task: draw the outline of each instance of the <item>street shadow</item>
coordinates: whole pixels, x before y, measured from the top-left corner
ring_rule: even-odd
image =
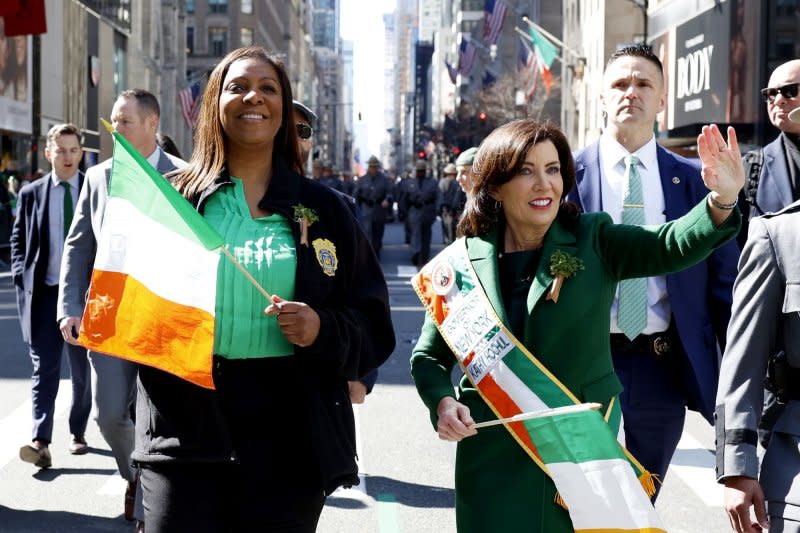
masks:
[[[325,502],[325,506],[328,506],[336,508],[354,510],[367,508],[368,506],[366,503],[360,500],[344,497],[340,497],[333,495],[326,498]]]
[[[132,530],[132,525],[121,517],[111,518],[93,516],[63,511],[25,510],[13,509],[0,505],[0,532],[19,533],[114,533]]]
[[[382,476],[366,476],[367,493],[378,501],[387,495],[393,496],[398,503],[406,506],[424,508],[454,508],[455,502],[455,494],[453,489],[396,480]]]
[[[41,469],[32,475],[33,478],[39,481],[46,482],[50,482],[55,480],[62,475],[97,475],[106,476],[114,474],[117,470],[113,468],[109,469],[93,468],[50,468],[46,469]]]

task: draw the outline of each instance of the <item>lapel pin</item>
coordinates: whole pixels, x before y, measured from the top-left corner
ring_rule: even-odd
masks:
[[[681,181],[679,177],[676,176],[672,178],[673,185],[674,184],[680,184],[680,180]]]

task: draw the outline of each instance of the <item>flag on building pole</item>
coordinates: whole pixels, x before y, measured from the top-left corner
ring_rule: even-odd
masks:
[[[525,101],[530,102],[534,95],[538,84],[538,64],[536,54],[530,48],[524,39],[520,36],[519,49],[519,61],[518,70],[520,74],[520,84],[525,96]]]
[[[194,129],[199,115],[201,96],[200,80],[198,80],[178,92],[179,103],[182,115],[188,129]]]
[[[547,95],[549,96],[552,83],[552,75],[550,71],[550,67],[559,54],[556,46],[544,37],[534,28],[530,25],[529,32],[534,48]]]
[[[456,81],[458,73],[455,67],[452,65],[446,60],[445,59],[445,63],[450,80],[453,84],[456,84]]]
[[[484,13],[483,41],[489,46],[496,43],[500,34],[502,27],[506,10],[506,4],[499,0],[486,0],[485,4]]]
[[[459,55],[458,73],[464,76],[468,76],[471,71],[474,64],[477,49],[468,39],[462,38]]]
[[[118,132],[112,132],[115,142],[106,209],[78,342],[89,349],[160,369],[205,388],[213,389],[212,368],[217,272],[223,238]]]

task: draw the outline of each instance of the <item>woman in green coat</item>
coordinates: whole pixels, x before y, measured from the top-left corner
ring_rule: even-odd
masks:
[[[556,126],[527,119],[510,122],[491,133],[482,143],[474,163],[474,189],[458,229],[466,238],[466,253],[478,282],[503,325],[581,402],[602,403],[603,414],[622,389],[613,369],[609,343],[609,312],[619,280],[663,274],[692,266],[737,234],[742,219],[734,204],[745,179],[734,130],[728,129],[729,145],[716,126],[706,126],[698,139],[704,182],[712,192],[683,218],[658,226],[615,225],[606,213],[581,214],[565,198],[575,184],[575,165],[566,139]],[[456,358],[438,329],[434,318],[428,313],[410,362],[417,389],[428,409],[440,439],[458,442],[455,474],[457,523],[459,532],[486,531],[555,533],[573,531],[569,515],[556,501],[556,486],[505,426],[475,429],[473,424],[498,418],[472,382],[463,375],[455,394],[450,377]],[[549,268],[558,251],[580,264],[574,275],[562,281],[554,301],[545,295],[555,279]]]

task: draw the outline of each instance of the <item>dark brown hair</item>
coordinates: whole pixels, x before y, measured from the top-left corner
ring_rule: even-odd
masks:
[[[664,75],[664,71],[662,63],[658,57],[653,53],[652,49],[649,45],[641,44],[636,44],[634,45],[626,46],[615,51],[610,57],[606,65],[606,69],[617,60],[623,57],[640,57],[650,62],[656,66],[663,79]]]
[[[563,184],[562,198],[557,218],[569,226],[574,225],[579,215],[578,207],[573,203],[565,201],[565,196],[575,187],[575,164],[566,138],[557,126],[548,122],[538,122],[532,119],[521,119],[506,124],[494,130],[481,142],[473,164],[473,190],[468,199],[464,214],[458,225],[459,233],[468,237],[485,234],[503,218],[503,212],[489,192],[509,181],[520,172],[530,149],[535,145],[545,141],[551,141],[557,150]]]
[[[64,135],[72,135],[76,136],[79,144],[81,143],[81,134],[79,128],[73,124],[69,123],[65,123],[61,124],[57,124],[51,127],[47,134],[47,138],[46,147],[49,149],[55,146],[57,138]]]
[[[185,197],[192,197],[211,185],[224,168],[227,154],[227,142],[219,117],[219,101],[224,80],[231,65],[237,61],[247,59],[256,59],[272,66],[276,70],[282,93],[282,118],[281,125],[276,135],[272,152],[274,161],[278,158],[283,159],[291,169],[301,173],[302,166],[293,112],[293,99],[291,85],[283,64],[277,57],[261,47],[254,46],[234,50],[224,57],[211,73],[202,100],[197,126],[194,137],[194,150],[186,168],[174,173],[174,185]]]

